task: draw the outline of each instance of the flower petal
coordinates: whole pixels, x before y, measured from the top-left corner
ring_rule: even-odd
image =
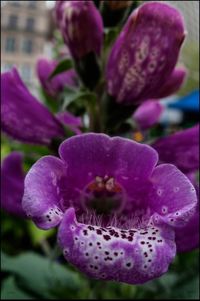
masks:
[[[183,84],[186,78],[187,74],[187,69],[183,67],[179,67],[175,68],[170,76],[161,88],[156,94],[156,98],[163,98],[168,96],[178,91]]]
[[[154,100],[148,100],[140,105],[134,113],[133,117],[137,124],[140,128],[142,130],[148,129],[149,128],[159,121],[159,119],[164,109],[164,108],[158,101]]]
[[[197,209],[195,213],[191,219],[185,227],[179,229],[178,227],[175,232],[176,236],[176,240],[177,250],[179,252],[183,252],[190,251],[194,249],[199,247],[199,210]]]
[[[87,185],[97,177],[113,177],[128,193],[133,194],[137,193],[138,189],[143,191],[142,183],[145,182],[152,172],[153,169],[157,162],[158,158],[157,153],[150,147],[131,140],[118,137],[111,138],[107,135],[90,133],[91,134],[84,134],[75,136],[64,141],[59,148],[59,152],[61,159],[65,161],[70,171],[66,187],[69,198],[76,199],[80,198],[80,191],[84,189],[86,185]]]
[[[32,95],[30,93],[22,81],[16,69],[14,67],[10,72],[6,72],[1,75],[1,94],[2,98],[1,115],[1,122],[2,130],[7,134],[14,138],[24,142],[40,144],[49,144],[53,138],[61,137],[64,136],[64,130],[61,124],[51,113],[51,112]]]
[[[47,93],[53,97],[55,96],[56,97],[58,93],[62,92],[64,88],[66,85],[71,86],[75,86],[76,84],[76,74],[74,70],[72,69],[62,73],[55,76],[50,80],[49,77],[58,64],[58,62],[54,60],[48,60],[44,58],[40,58],[37,62],[37,73],[42,86]]]
[[[155,168],[151,176],[152,188],[149,194],[148,198],[149,206],[156,212],[160,215],[155,218],[154,223],[160,219],[173,226],[183,226],[187,223],[194,213],[197,202],[197,198],[195,189],[187,177],[179,170],[175,166],[171,164],[161,164]]]
[[[25,175],[23,171],[22,165],[22,161],[23,157],[22,153],[18,152],[14,152],[10,153],[3,161],[1,169],[1,207],[6,211],[12,214],[16,215],[20,217],[26,217],[26,215],[22,208],[22,200],[24,189],[24,181]]]
[[[113,227],[105,228],[78,223],[76,219],[74,209],[70,208],[66,212],[59,228],[58,235],[58,241],[63,251],[65,258],[89,276],[98,279],[112,280],[134,284],[138,284],[143,283],[153,278],[158,277],[167,271],[169,265],[175,256],[176,248],[174,241],[174,233],[171,227],[166,226],[161,228],[150,226],[146,229],[136,230],[138,229],[122,230]]]
[[[61,112],[56,114],[56,116],[59,120],[61,122],[68,127],[75,133],[77,134],[81,134],[81,130],[78,128],[82,126],[82,122],[80,117],[77,117],[70,113],[65,111],[66,112]]]
[[[159,155],[159,159],[163,162],[175,164],[181,170],[186,173],[193,171],[196,171],[199,167],[199,124],[191,128],[177,132],[176,133],[159,139],[151,145],[156,149]]]
[[[61,15],[62,21],[57,23],[59,24],[64,40],[66,44],[69,48],[71,53],[74,58],[79,59],[91,52],[94,52],[99,55],[101,50],[103,39],[103,23],[101,15],[99,11],[96,7],[93,1],[62,1],[63,5],[61,4],[57,6],[57,16]],[[91,28],[93,29],[91,32]]]
[[[124,27],[119,37],[116,41],[111,51],[107,66],[106,76],[108,84],[108,91],[110,95],[114,96],[119,103],[130,104],[137,103],[150,98],[155,98],[156,93],[169,78],[174,68],[177,61],[180,48],[185,36],[183,20],[182,16],[177,9],[167,4],[156,2],[150,2],[142,5],[132,13]]]
[[[25,188],[22,203],[23,208],[27,215],[32,218],[38,227],[44,229],[48,229],[53,227],[59,224],[61,219],[63,215],[62,210],[60,203],[62,196],[62,189],[64,189],[65,183],[65,179],[66,167],[63,162],[59,159],[55,157],[51,156],[45,156],[36,162],[29,171],[25,179]]]

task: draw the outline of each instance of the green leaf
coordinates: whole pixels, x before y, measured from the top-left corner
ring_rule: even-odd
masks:
[[[93,103],[93,105],[96,101],[96,96],[94,93],[87,91],[79,91],[69,88],[68,88],[64,91],[66,91],[65,98],[63,103],[62,110],[65,110],[71,103],[76,101],[83,102],[83,103],[86,107],[87,105]]]
[[[2,284],[1,295],[1,299],[4,300],[27,300],[35,299],[32,297],[28,294],[19,288],[16,283],[14,277],[10,276],[4,280]]]
[[[11,257],[3,253],[1,257],[1,266],[3,271],[9,272],[17,276],[17,280],[20,281],[20,285],[29,291],[37,295],[42,298],[48,298],[53,299],[56,297],[62,298],[67,292],[68,296],[75,296],[78,291],[83,290],[86,285],[85,279],[81,279],[79,275],[72,271],[55,262],[50,261],[50,260],[42,256],[29,252],[15,257]]]
[[[51,74],[50,73],[49,80],[53,78],[55,76],[72,68],[73,67],[73,63],[72,60],[68,59],[66,59],[60,62],[59,63]]]

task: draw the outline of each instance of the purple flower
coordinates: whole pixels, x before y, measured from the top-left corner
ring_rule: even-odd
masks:
[[[65,138],[65,133],[64,128],[61,122],[41,103],[30,93],[22,81],[16,69],[15,68],[8,72],[1,74],[1,96],[2,100],[1,109],[1,126],[3,131],[14,138],[23,142],[48,145],[55,138]],[[69,128],[72,124],[72,115],[67,113],[65,113],[65,119],[64,124],[69,124]]]
[[[26,215],[22,208],[22,203],[21,205],[24,189],[24,181],[25,175],[23,171],[22,162],[22,154],[18,152],[12,152],[3,160],[1,168],[1,207],[6,211],[17,216],[25,218],[27,216]]]
[[[150,2],[142,5],[132,13],[113,46],[107,64],[106,76],[108,84],[108,93],[116,98],[116,102],[127,104],[139,103],[147,99],[155,98],[159,98],[160,94],[164,94],[168,91],[164,89],[165,85],[170,86],[169,93],[176,91],[180,86],[185,76],[181,71],[174,70],[178,57],[181,45],[185,36],[185,31],[182,16],[178,10],[173,7],[163,3],[155,2]]]
[[[58,63],[57,61],[53,60],[48,60],[44,58],[42,58],[38,60],[37,65],[37,73],[42,86],[46,92],[48,94],[54,97],[61,92],[62,92],[65,86],[75,86],[76,84],[77,77],[75,71],[72,69],[70,70],[57,75],[50,80],[49,77],[50,75],[56,67]]]
[[[199,125],[196,125],[191,128],[182,130],[173,134],[159,139],[154,142],[151,146],[158,152],[159,156],[161,162],[171,163],[174,164],[181,170],[185,173],[196,171],[199,167]]]
[[[49,156],[43,157],[32,166],[25,179],[25,190],[22,204],[25,211],[41,229],[48,229],[59,224],[58,241],[63,250],[64,255],[66,259],[88,275],[95,278],[120,281],[133,284],[142,283],[163,274],[168,268],[176,253],[176,246],[174,238],[174,229],[185,225],[193,213],[197,201],[195,190],[188,178],[173,165],[167,164],[156,166],[158,159],[157,151],[147,145],[137,143],[133,141],[119,137],[111,138],[106,135],[90,133],[76,136],[66,140],[60,145],[59,152],[60,158]]]
[[[154,125],[156,123],[157,123],[164,109],[164,107],[157,101],[153,100],[149,100],[140,105],[134,113],[133,117],[140,129],[143,130],[147,129]]]
[[[90,52],[95,52],[98,56],[100,53],[103,41],[103,22],[100,13],[93,2],[94,1],[57,1],[56,10],[56,16],[59,17],[60,21],[58,21],[64,40],[70,50],[72,55],[75,59],[79,59],[83,57]]]

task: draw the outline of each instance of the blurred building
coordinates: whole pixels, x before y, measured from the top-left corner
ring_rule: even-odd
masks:
[[[51,28],[52,20],[51,21],[52,15],[50,11],[46,6],[46,1],[2,1],[1,6],[1,72],[7,71],[14,65],[17,67],[23,79],[33,92],[37,84],[37,79],[35,73],[35,65],[38,57],[42,55],[50,56],[51,49],[50,36],[52,32]]]

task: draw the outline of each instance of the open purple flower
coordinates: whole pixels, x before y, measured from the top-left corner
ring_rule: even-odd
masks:
[[[76,84],[77,79],[76,72],[72,69],[57,75],[51,79],[49,79],[49,77],[58,64],[58,62],[54,60],[48,60],[44,58],[42,58],[37,61],[37,73],[42,86],[46,92],[48,94],[52,96],[53,97],[57,95],[61,92],[62,92],[65,86],[75,86]]]
[[[1,98],[2,102],[1,107],[1,129],[7,134],[20,141],[29,143],[49,145],[54,138],[65,138],[65,131],[61,121],[57,118],[41,103],[30,93],[25,85],[22,81],[16,69],[15,68],[10,71],[1,74]],[[67,116],[66,114],[64,123],[67,124]],[[69,125],[71,125],[71,118],[70,116]]]
[[[101,50],[103,39],[103,22],[100,13],[93,2],[94,1],[86,1],[57,1],[56,8],[55,16],[60,18],[57,22],[61,30],[64,40],[66,44],[69,48],[72,55],[75,59],[79,59],[83,57],[88,53],[93,52],[99,55]]]
[[[178,168],[184,172],[193,184],[199,198],[199,188],[196,177],[196,173],[199,168],[199,124],[191,128],[177,132],[176,133],[159,139],[151,146],[157,150],[161,162],[171,163],[175,164]],[[187,225],[181,229],[176,229],[176,236],[177,250],[181,252],[184,251],[189,251],[199,246],[199,205],[198,203],[195,213]]]
[[[111,138],[106,135],[89,133],[72,137],[64,141],[59,148],[60,159],[53,156],[47,156],[42,158],[34,164],[28,173],[25,180],[25,190],[22,204],[25,211],[33,220],[37,226],[43,229],[48,229],[59,224],[58,240],[66,259],[88,275],[95,278],[120,281],[130,283],[142,283],[163,274],[168,268],[176,253],[176,246],[174,238],[174,229],[185,225],[193,213],[197,201],[195,190],[188,178],[173,165],[167,164],[156,166],[158,159],[157,151],[147,145],[137,143],[133,141],[119,137]]]
[[[182,83],[185,76],[185,70],[181,69],[174,69],[177,61],[181,45],[185,36],[185,31],[182,16],[178,10],[173,7],[163,3],[155,2],[150,2],[142,5],[132,13],[113,46],[108,61],[106,75],[108,86],[108,93],[116,98],[117,102],[125,104],[132,104],[139,103],[147,99],[158,98],[162,95],[166,96],[176,91]]]
[[[161,115],[164,109],[163,105],[160,104],[160,102],[153,100],[148,100],[140,105],[136,110],[133,115],[133,117],[137,124],[141,130],[144,130],[149,128],[158,122]]]
[[[10,154],[3,160],[1,168],[1,208],[2,208],[6,211],[14,215],[25,218],[27,216],[26,215],[22,208],[22,200],[24,189],[24,182],[25,174],[23,170],[22,163],[22,154],[19,152],[13,152]]]

